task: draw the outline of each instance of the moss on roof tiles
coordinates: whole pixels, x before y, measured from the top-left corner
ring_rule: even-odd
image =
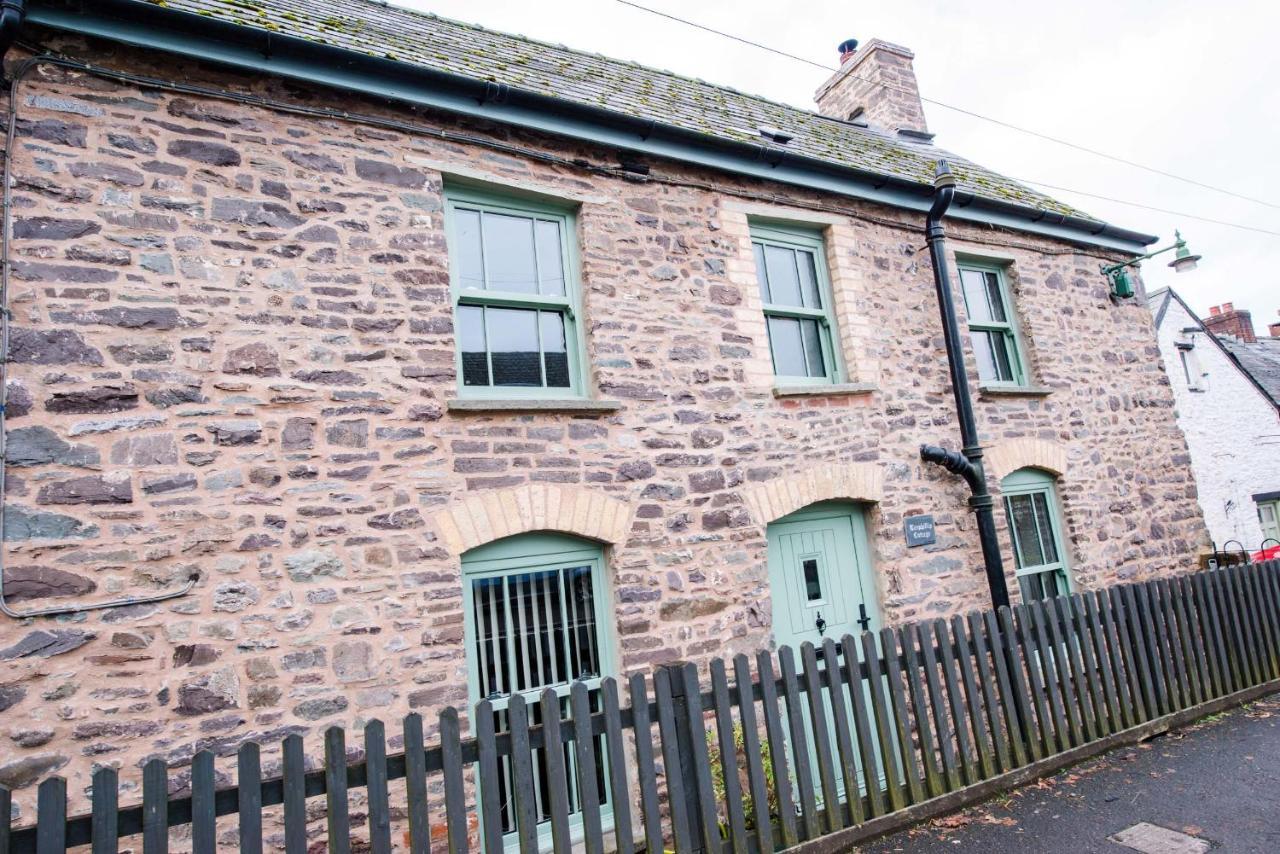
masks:
[[[668,124],[726,140],[754,139],[754,128],[769,124],[795,134],[786,150],[835,164],[926,184],[931,182],[936,159],[946,156],[961,188],[980,196],[1067,215],[1088,216],[1078,210],[976,164],[932,146],[906,142],[893,135],[835,120],[812,112],[667,71],[492,30],[370,0],[135,0],[376,56],[474,78],[500,81],[516,88]]]

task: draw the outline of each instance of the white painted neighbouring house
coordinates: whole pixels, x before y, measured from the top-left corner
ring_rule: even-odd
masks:
[[[1163,289],[1149,294],[1148,301],[1154,315],[1159,346],[1176,400],[1177,421],[1186,436],[1201,505],[1210,534],[1217,549],[1258,551],[1265,538],[1280,538],[1277,526],[1280,515],[1280,405],[1251,365],[1243,363],[1233,348],[1237,339],[1217,337],[1172,289]]]

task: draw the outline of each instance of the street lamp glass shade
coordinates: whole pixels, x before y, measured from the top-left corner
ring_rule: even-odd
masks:
[[[1169,265],[1175,272],[1180,273],[1191,271],[1197,269],[1197,263],[1203,256],[1186,254],[1175,258]]]

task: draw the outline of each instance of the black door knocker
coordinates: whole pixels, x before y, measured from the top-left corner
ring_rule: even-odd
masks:
[[[824,635],[827,622],[822,618],[821,612],[817,612],[815,624],[820,636]]]

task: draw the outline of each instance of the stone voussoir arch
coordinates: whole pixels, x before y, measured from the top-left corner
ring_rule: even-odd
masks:
[[[870,502],[879,502],[883,500],[884,482],[883,470],[877,465],[870,463],[832,463],[819,466],[791,475],[781,477],[743,491],[742,496],[744,503],[758,524],[765,525],[814,503],[831,500],[846,500]]]
[[[579,536],[608,544],[618,544],[625,540],[631,521],[631,508],[625,502],[594,490],[550,484],[528,484],[522,486],[482,493],[461,499],[433,515],[431,521],[449,552],[455,556],[492,541],[531,531],[555,531]]]
[[[984,449],[984,468],[998,483],[1010,474],[1024,468],[1033,468],[1045,471],[1057,477],[1065,476],[1067,469],[1067,453],[1065,447],[1057,443],[1035,438],[1026,437],[1004,441]]]

